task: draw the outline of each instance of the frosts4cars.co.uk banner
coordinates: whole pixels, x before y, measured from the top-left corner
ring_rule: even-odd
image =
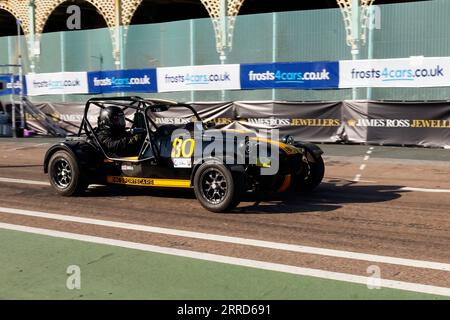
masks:
[[[450,58],[446,57],[434,58],[413,57],[401,59],[369,60],[340,61],[340,81],[339,88],[366,87],[443,87],[450,86]]]
[[[26,84],[29,97],[30,96],[46,95],[65,94],[85,94],[89,93],[88,87],[87,74],[86,72],[64,72],[60,73],[53,73],[31,74],[26,75]]]
[[[20,94],[20,77],[16,75],[4,74],[0,74],[0,96],[13,94],[18,95]],[[24,95],[28,94],[27,93],[25,83],[25,81],[23,81],[23,87]],[[22,78],[25,80],[25,77]]]
[[[295,63],[282,63],[260,64],[241,64],[241,85],[242,89],[270,89],[274,88],[311,89],[334,89],[338,88],[339,82],[339,62],[297,62]]]
[[[156,69],[140,69],[136,70],[126,70],[104,71],[88,72],[89,93],[95,94],[121,92],[145,92],[152,93],[157,92],[156,73]]]
[[[240,65],[236,64],[230,64],[228,65],[213,65],[193,66],[158,68],[157,72],[158,92],[192,91],[219,90],[237,90],[241,89],[240,82]]]

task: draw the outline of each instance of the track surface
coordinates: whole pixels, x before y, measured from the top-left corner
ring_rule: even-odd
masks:
[[[117,190],[106,187],[93,187],[81,198],[61,198],[46,186],[0,181],[0,207],[21,209],[158,227],[313,247],[450,264],[450,151],[360,146],[334,146],[324,145],[326,168],[324,183],[311,195],[290,194],[274,196],[259,203],[254,199],[245,199],[234,213],[214,214],[203,209],[190,192],[146,190]],[[450,288],[450,271],[376,262],[311,253],[298,252],[186,237],[37,217],[33,217],[0,212],[0,223],[35,227],[193,251],[362,276],[368,276],[368,267],[375,265],[381,269],[381,278],[425,285]],[[48,181],[42,170],[43,156],[52,140],[22,140],[0,139],[0,178],[40,181]]]

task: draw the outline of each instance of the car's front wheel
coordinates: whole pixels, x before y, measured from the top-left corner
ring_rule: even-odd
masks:
[[[304,192],[308,192],[312,191],[318,187],[322,181],[324,176],[325,171],[325,167],[323,159],[320,155],[316,156],[308,153],[304,161],[304,165],[302,173],[295,177],[294,187],[297,191]]]
[[[67,196],[78,195],[85,191],[87,184],[83,178],[76,160],[69,152],[62,150],[56,152],[51,158],[49,162],[49,179],[52,186],[60,195]]]
[[[214,212],[223,212],[231,210],[239,204],[242,194],[243,184],[242,180],[239,176],[235,175],[224,165],[220,163],[211,162],[202,164],[195,174],[194,181],[194,188],[196,196],[201,205],[208,210]]]

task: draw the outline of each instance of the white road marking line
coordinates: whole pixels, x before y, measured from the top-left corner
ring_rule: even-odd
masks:
[[[434,193],[450,193],[450,189],[434,189],[420,188],[408,187],[404,187],[399,190],[404,191],[413,191],[417,192]]]
[[[370,157],[370,153],[371,155],[375,147],[370,147],[363,159],[364,163],[365,162],[369,161]],[[362,180],[360,180],[362,175],[361,174],[357,174],[353,180],[353,182],[359,182]],[[367,164],[361,164],[359,168],[359,171],[364,171],[366,168]]]
[[[22,179],[17,179],[0,177],[0,182],[13,183],[22,184],[33,185],[37,185],[50,186],[50,184],[49,182],[41,181],[30,180]]]
[[[360,180],[355,181],[357,180],[348,180],[351,182],[357,182],[366,183],[375,184],[378,182],[376,181],[368,180],[364,180],[358,179]]]
[[[433,269],[443,271],[450,271],[450,264],[385,256],[360,253],[330,249],[297,245],[244,238],[212,234],[174,229],[157,227],[104,220],[57,214],[19,209],[0,207],[0,212],[17,215],[28,216],[43,218],[101,226],[154,233],[204,240],[215,241],[234,244],[252,246],[287,251],[310,254],[350,259],[399,265],[418,268]]]
[[[119,247],[182,257],[246,267],[271,271],[280,272],[312,277],[353,283],[367,285],[369,282],[369,277],[327,271],[259,261],[193,251],[163,247],[139,243],[85,235],[24,226],[2,223],[0,223],[0,229],[10,230],[42,235],[53,237]],[[441,287],[411,283],[385,279],[380,279],[380,283],[381,287],[429,294],[446,296],[450,296],[450,288]]]
[[[40,143],[38,144],[28,145],[16,148],[8,149],[5,151],[17,151],[27,149],[33,148],[46,145],[48,145],[51,143]]]

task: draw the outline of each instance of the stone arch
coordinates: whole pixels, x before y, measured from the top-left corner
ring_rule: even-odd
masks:
[[[36,0],[36,33],[40,34],[43,32],[45,24],[53,11],[59,6],[69,0]],[[94,6],[104,18],[108,27],[112,28],[116,26],[116,13],[115,4],[113,1],[103,0],[83,0]]]
[[[26,1],[11,1],[8,0],[0,2],[0,9],[2,9],[12,14],[15,18],[20,20],[21,26],[24,33],[24,34],[28,34],[30,30],[29,31],[28,10],[28,2]]]

